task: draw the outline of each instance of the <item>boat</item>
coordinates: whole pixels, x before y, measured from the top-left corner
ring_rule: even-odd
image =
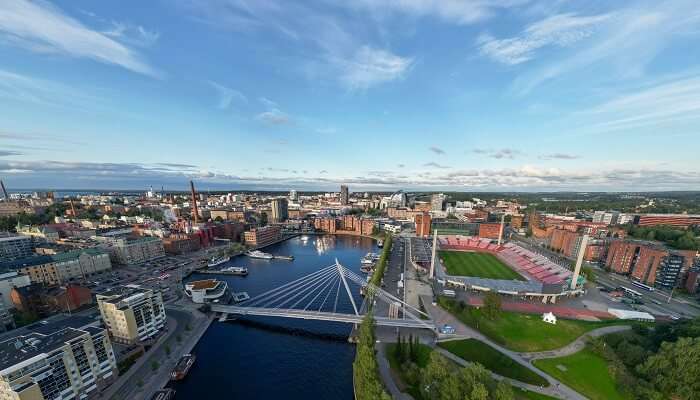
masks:
[[[166,388],[165,389],[159,390],[155,392],[151,398],[151,400],[173,400],[175,397],[175,393],[176,393],[174,389]]]
[[[248,275],[248,269],[243,267],[239,267],[231,266],[233,267],[228,267],[221,269],[221,272],[233,275],[237,275],[244,276]]]
[[[250,251],[246,251],[245,255],[252,258],[265,259],[272,259],[274,258],[271,254],[267,253],[257,250],[254,250]]]
[[[223,264],[229,261],[231,257],[225,256],[223,257],[214,257],[208,262],[207,266],[210,267],[215,267],[219,265]]]
[[[274,256],[274,259],[279,259],[292,261],[294,260],[294,256],[289,255],[291,256],[277,255],[279,256]]]
[[[360,269],[362,273],[368,273],[372,271],[373,270],[372,266],[367,266],[363,265]]]
[[[178,381],[184,379],[193,365],[197,357],[193,354],[184,354],[180,359],[171,373],[171,380]]]
[[[377,243],[377,246],[380,248],[382,248],[384,244],[384,240],[383,239],[379,239]]]

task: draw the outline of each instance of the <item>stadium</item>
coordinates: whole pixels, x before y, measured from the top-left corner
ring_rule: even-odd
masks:
[[[575,290],[570,289],[573,272],[551,261],[546,257],[531,251],[513,242],[508,242],[501,245],[490,239],[472,236],[450,235],[437,235],[434,265],[424,265],[433,272],[438,282],[446,286],[455,287],[476,291],[495,291],[501,294],[554,303],[561,296],[571,296],[582,294],[585,278],[578,276]],[[424,240],[423,246],[431,247],[429,240]],[[428,259],[432,260],[432,253]]]

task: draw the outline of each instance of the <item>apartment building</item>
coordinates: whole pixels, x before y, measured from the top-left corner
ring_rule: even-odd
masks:
[[[128,237],[124,238],[112,239],[107,248],[110,254],[112,261],[118,264],[127,265],[138,264],[150,261],[165,256],[165,252],[162,240],[155,237],[140,237],[136,238]]]
[[[94,399],[98,397],[100,390],[110,384],[117,377],[117,367],[113,349],[105,329],[91,326],[78,329],[70,327],[47,333],[35,332],[0,342],[0,398],[18,400],[43,400]]]
[[[9,261],[30,257],[33,253],[32,237],[14,235],[8,234],[9,235],[0,236],[0,262]]]
[[[671,289],[682,284],[689,271],[697,262],[697,252],[693,250],[678,250],[669,248],[659,243],[639,241],[626,241],[619,240],[611,242],[606,261],[606,266],[617,273],[628,274],[634,279],[648,285]]]
[[[249,231],[244,232],[244,240],[246,245],[254,247],[264,246],[264,245],[273,243],[281,239],[281,228],[278,226],[264,226],[266,227],[254,228]]]
[[[132,285],[123,286],[96,296],[99,310],[110,335],[115,342],[130,344],[147,341],[157,335],[159,331],[163,329],[166,319],[161,292]]]
[[[22,274],[27,275],[32,283],[43,283],[49,285],[60,285],[76,281],[88,279],[92,276],[111,270],[112,266],[108,252],[93,248],[89,248],[50,255],[39,255],[6,263],[0,263],[3,268],[12,269]]]

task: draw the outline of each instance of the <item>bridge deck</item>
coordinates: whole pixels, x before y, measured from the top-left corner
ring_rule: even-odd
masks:
[[[300,319],[330,321],[349,323],[356,324],[362,322],[364,315],[347,314],[343,313],[323,312],[294,309],[263,308],[253,307],[245,307],[225,305],[212,305],[211,310],[215,312],[240,315],[269,316]],[[385,317],[374,317],[375,323],[380,326],[406,327],[413,328],[436,329],[434,322],[430,320],[396,319]]]

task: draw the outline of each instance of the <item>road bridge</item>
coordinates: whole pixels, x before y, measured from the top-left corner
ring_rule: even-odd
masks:
[[[391,318],[387,316],[374,316],[375,324],[379,326],[418,328],[436,330],[435,324],[426,313],[413,307],[382,289],[368,282],[362,277],[347,269],[337,261],[332,265],[251,298],[236,305],[228,305],[212,304],[211,310],[224,315],[255,316],[263,316],[339,322],[357,324],[362,321],[368,309],[366,305],[381,301],[391,304],[404,315],[400,318]],[[358,309],[350,286],[359,287],[365,294],[365,303]],[[340,301],[342,292],[352,306],[352,313],[337,312]]]

